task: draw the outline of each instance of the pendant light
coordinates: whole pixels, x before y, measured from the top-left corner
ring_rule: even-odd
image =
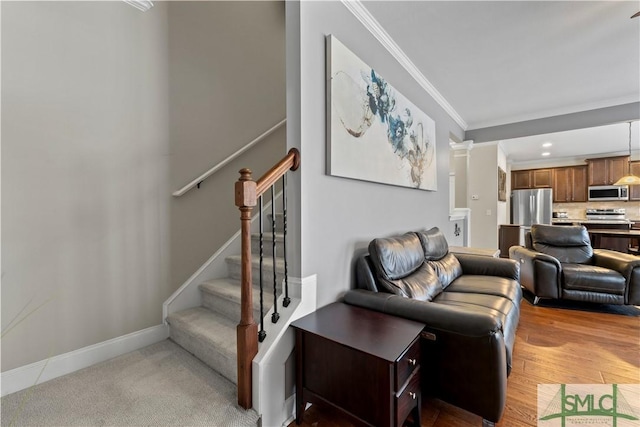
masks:
[[[614,185],[640,185],[640,177],[636,176],[631,173],[631,127],[633,123],[629,122],[629,149],[628,170],[628,174],[619,179]]]

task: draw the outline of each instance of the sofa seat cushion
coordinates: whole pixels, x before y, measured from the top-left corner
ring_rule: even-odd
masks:
[[[506,298],[519,305],[522,297],[522,291],[517,281],[502,277],[478,275],[461,275],[447,287],[447,292],[454,292],[482,294],[498,296]]]
[[[470,311],[479,311],[487,313],[498,319],[502,324],[503,334],[505,343],[508,374],[511,372],[513,348],[515,343],[515,337],[520,314],[519,303],[515,303],[508,298],[498,296],[490,294],[484,294],[465,292],[453,292],[451,287],[455,286],[455,281],[447,290],[436,297],[433,301],[433,303],[452,305],[463,307]]]
[[[568,290],[587,291],[620,295],[624,295],[626,283],[625,277],[616,271],[594,265],[576,264],[569,264],[562,264],[562,278],[563,288]]]

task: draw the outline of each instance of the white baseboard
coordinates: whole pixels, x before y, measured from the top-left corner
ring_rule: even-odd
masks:
[[[167,325],[158,325],[152,327],[89,346],[47,359],[7,371],[2,373],[0,379],[2,396],[13,393],[84,368],[150,345],[168,338],[169,334]]]

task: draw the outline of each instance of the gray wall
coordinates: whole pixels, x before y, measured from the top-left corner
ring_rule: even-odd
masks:
[[[497,143],[491,144],[479,144],[474,146],[470,153],[468,176],[473,178],[469,180],[468,206],[471,210],[470,221],[471,234],[470,238],[472,247],[489,248],[498,248],[497,239],[498,233],[497,229],[498,201],[497,187],[498,177],[497,169],[498,165],[498,148]],[[475,200],[471,199],[475,195],[479,197]]]
[[[169,44],[170,180],[173,191],[180,188],[285,118],[285,41],[284,2],[175,2],[169,2]],[[234,203],[234,184],[242,167],[250,167],[256,180],[286,154],[286,127],[282,128],[260,144],[203,183],[201,187],[171,201],[170,210],[171,284],[178,287],[239,229],[239,212]]]
[[[452,132],[461,139],[463,132],[346,8],[341,2],[302,2],[287,14],[289,30],[295,30],[295,25],[289,22],[290,15],[298,16],[300,24],[300,44],[299,51],[293,42],[288,47],[288,62],[296,55],[300,56],[298,78],[300,82],[296,89],[296,75],[288,76],[287,91],[300,92],[288,98],[288,113],[299,107],[301,119],[298,123],[288,122],[290,144],[296,145],[291,137],[299,131],[302,163],[298,176],[300,188],[299,196],[301,207],[301,276],[318,275],[318,305],[321,306],[336,300],[343,292],[353,286],[352,279],[354,257],[356,252],[364,248],[372,238],[433,226],[447,227],[449,208],[449,136]],[[430,192],[328,176],[325,172],[326,161],[325,96],[325,37],[332,33],[350,49],[436,122],[438,181],[438,192]],[[289,66],[288,73],[295,74],[297,66]],[[287,38],[296,36],[288,33]]]
[[[489,142],[534,135],[593,127],[640,119],[640,102],[633,103],[555,116],[485,128],[470,129],[465,132],[465,140],[472,140],[476,143]]]
[[[258,176],[268,167],[264,163],[284,155],[284,129],[241,161],[229,165],[212,181],[176,200],[170,194],[284,117],[284,8],[282,3],[205,2],[195,3],[155,2],[155,7],[145,14],[122,2],[2,2],[2,331],[6,331],[23,308],[22,316],[45,304],[2,337],[2,372],[7,370],[159,324],[164,300],[239,228],[232,190],[239,167],[252,166]]]

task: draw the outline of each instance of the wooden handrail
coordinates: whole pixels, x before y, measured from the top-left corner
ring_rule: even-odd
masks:
[[[296,171],[300,164],[300,153],[296,148],[292,148],[285,157],[268,171],[256,182],[252,180],[251,170],[247,169],[240,170],[240,178],[235,184],[235,204],[240,209],[241,234],[241,318],[236,330],[237,338],[237,368],[238,404],[246,409],[252,408],[252,362],[258,350],[258,329],[253,317],[251,257],[251,211],[256,205],[259,197],[289,170]]]
[[[261,177],[257,180],[257,196],[259,197],[289,170],[294,171],[298,169],[300,162],[300,153],[296,148],[292,148],[284,158],[280,162],[275,165]]]

